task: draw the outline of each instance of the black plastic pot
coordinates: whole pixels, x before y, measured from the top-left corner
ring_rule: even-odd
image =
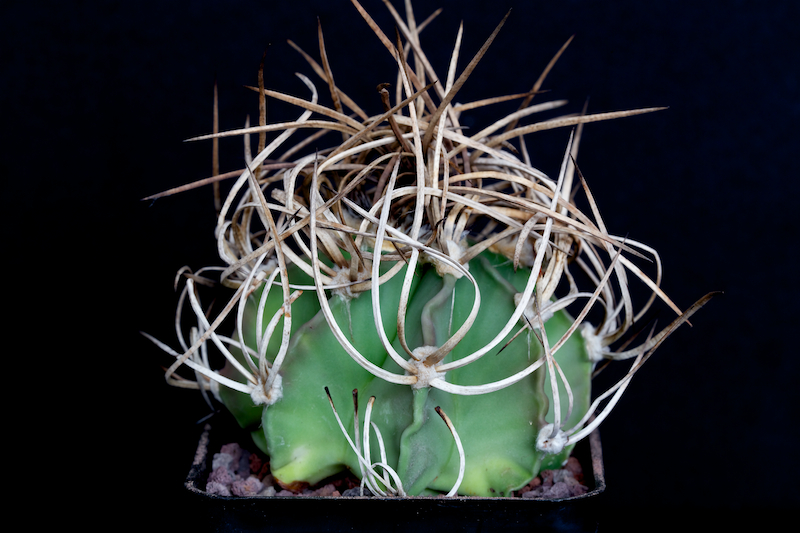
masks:
[[[595,532],[598,528],[598,498],[605,489],[605,482],[599,433],[595,431],[589,438],[577,444],[573,454],[581,463],[589,491],[581,496],[557,500],[543,500],[516,498],[435,497],[393,498],[388,499],[357,497],[316,498],[304,497],[227,497],[209,494],[204,489],[213,452],[223,444],[236,441],[239,436],[223,430],[215,421],[215,430],[207,423],[200,438],[193,463],[185,483],[191,499],[193,511],[197,513],[204,530],[248,532],[257,531],[324,532],[328,531],[369,532],[478,532],[554,531],[563,532]]]

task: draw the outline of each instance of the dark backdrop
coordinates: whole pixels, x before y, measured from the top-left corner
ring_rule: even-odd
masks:
[[[593,188],[610,230],[652,244],[664,257],[666,291],[683,308],[711,290],[724,290],[646,364],[602,428],[607,480],[605,531],[645,516],[644,531],[666,519],[677,522],[756,514],[767,522],[798,503],[796,301],[797,229],[796,124],[800,116],[796,41],[789,36],[800,21],[797,2],[593,1],[534,2],[441,0],[415,3],[420,21],[439,5],[445,10],[423,38],[436,69],[442,74],[460,21],[465,23],[462,68],[510,7],[513,14],[463,92],[461,101],[528,90],[555,51],[574,33],[576,37],[545,83],[550,98],[569,98],[572,110],[608,111],[650,106],[670,106],[665,112],[586,126],[578,162]],[[321,21],[337,83],[372,113],[380,109],[374,86],[393,79],[391,59],[348,1],[141,2],[5,2],[0,10],[0,111],[6,250],[4,263],[14,317],[9,337],[20,337],[22,349],[12,349],[13,379],[31,387],[47,406],[34,417],[12,408],[35,427],[33,441],[47,428],[57,436],[43,439],[51,455],[103,450],[105,460],[84,476],[83,498],[109,497],[122,516],[155,521],[164,513],[181,517],[181,487],[201,417],[208,412],[199,395],[166,387],[160,366],[169,362],[138,333],[141,329],[172,342],[173,275],[183,264],[195,268],[216,262],[210,188],[151,202],[139,201],[145,196],[210,175],[210,143],[183,143],[184,139],[211,131],[212,85],[218,79],[222,129],[241,127],[247,114],[257,119],[256,99],[242,86],[256,83],[256,69],[266,49],[266,87],[306,96],[293,72],[314,73],[286,42],[289,37],[316,57],[316,17]],[[568,131],[529,136],[533,161],[548,172],[556,172]],[[239,139],[221,143],[222,171],[240,168],[242,150]],[[394,28],[381,1],[363,1],[387,34]],[[121,504],[137,500],[116,491],[123,486],[155,498],[132,509]],[[296,111],[271,102],[270,121],[292,118]],[[474,128],[491,120],[493,113],[478,113]]]

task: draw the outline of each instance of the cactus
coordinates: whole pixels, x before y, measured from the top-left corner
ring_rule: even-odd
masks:
[[[334,83],[320,30],[321,65],[300,50],[332,94],[332,107],[319,104],[317,88],[308,77],[298,74],[311,93],[307,100],[254,86],[262,105],[268,96],[297,105],[301,115],[290,123],[266,124],[199,137],[194,140],[243,135],[246,163],[219,209],[215,240],[224,266],[185,273],[177,322],[187,302],[198,321],[187,340],[179,328],[181,351],[151,339],[176,359],[165,375],[170,384],[212,392],[270,458],[273,475],[286,487],[314,484],[346,467],[376,494],[504,496],[525,485],[542,470],[563,465],[575,443],[589,434],[608,414],[642,364],[668,336],[708,300],[709,294],[684,312],[661,289],[660,256],[643,243],[609,234],[575,161],[584,124],[654,111],[660,108],[596,114],[581,113],[520,125],[534,115],[566,104],[560,100],[531,105],[545,75],[521,99],[520,110],[471,135],[458,126],[461,112],[509,98],[458,106],[454,98],[501,29],[504,18],[460,75],[455,76],[461,29],[446,77],[434,74],[421,48],[409,1],[405,20],[387,3],[399,30],[397,40],[388,39],[357,1],[351,2],[388,51],[387,58],[397,64],[394,103],[387,84],[378,88],[386,113],[369,117]],[[557,176],[551,177],[531,166],[525,147],[527,134],[560,127],[572,128]],[[671,324],[631,347],[627,341],[656,299],[665,302],[677,315]],[[598,362],[628,360],[631,369],[609,390],[592,396],[591,379]],[[212,322],[200,301],[199,282],[220,284],[234,293]],[[640,281],[652,294],[638,310],[628,288]],[[324,135],[340,137],[328,150],[308,150]],[[226,360],[222,369],[210,364],[209,346],[213,344]],[[228,337],[219,332],[226,317],[234,317],[235,328]],[[643,259],[656,267],[654,280],[638,265]],[[260,134],[257,154],[250,153],[249,135]],[[182,366],[195,371],[191,379],[177,375]],[[577,207],[578,196],[591,208],[586,214]],[[264,133],[279,132],[268,145]]]

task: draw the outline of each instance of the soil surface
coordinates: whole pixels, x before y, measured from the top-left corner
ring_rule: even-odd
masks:
[[[251,452],[234,442],[223,446],[214,454],[211,469],[205,488],[207,493],[223,496],[246,497],[271,497],[275,496],[306,497],[332,497],[373,496],[368,489],[360,487],[360,480],[348,472],[329,478],[314,486],[303,485],[293,486],[286,486],[274,479],[270,472],[268,459],[259,451]],[[588,491],[581,466],[577,459],[571,456],[563,469],[543,471],[525,487],[512,493],[510,497],[540,499],[559,499],[582,495]]]

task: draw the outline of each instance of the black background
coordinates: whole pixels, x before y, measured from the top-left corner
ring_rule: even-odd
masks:
[[[33,429],[22,438],[43,444],[50,460],[89,451],[106,452],[80,473],[73,519],[94,520],[90,502],[101,502],[124,519],[156,524],[185,520],[181,489],[205,407],[198,394],[169,388],[162,377],[163,354],[138,334],[141,329],[172,343],[173,275],[180,267],[216,264],[213,205],[209,188],[147,203],[140,198],[211,174],[210,143],[183,143],[184,139],[211,131],[212,83],[219,81],[221,129],[240,128],[247,113],[257,120],[257,101],[243,85],[252,85],[264,50],[266,87],[306,97],[308,92],[292,73],[299,71],[318,81],[308,65],[285,42],[290,38],[317,58],[317,17],[321,20],[336,82],[372,115],[381,109],[374,86],[394,80],[391,58],[348,1],[293,1],[4,3],[0,11],[0,148],[4,194],[5,266],[12,320],[7,337],[20,343],[8,358],[9,379],[31,390],[24,403],[12,398],[10,425]],[[797,2],[587,1],[538,2],[441,0],[415,3],[418,21],[440,6],[445,10],[422,38],[435,69],[443,75],[460,20],[465,24],[461,69],[510,7],[511,17],[457,100],[464,101],[529,90],[552,55],[573,33],[576,37],[544,84],[550,98],[567,98],[575,112],[588,100],[590,112],[668,105],[664,112],[586,126],[578,160],[612,233],[627,234],[658,249],[664,261],[666,292],[684,308],[708,291],[724,290],[645,365],[602,429],[608,488],[600,531],[616,531],[624,525],[647,531],[661,524],[738,524],[742,517],[758,517],[765,527],[798,503],[796,297],[798,180],[795,159],[800,102],[796,41],[790,35],[800,21]],[[556,173],[568,130],[529,136],[532,159],[544,171]],[[243,159],[240,139],[222,141],[221,171],[237,169]],[[382,2],[367,0],[363,3],[389,36],[394,26]],[[269,121],[292,119],[298,111],[270,102]],[[514,105],[476,113],[473,128],[487,124]],[[330,102],[326,89],[319,83],[322,104]],[[63,495],[65,478],[53,475]]]

